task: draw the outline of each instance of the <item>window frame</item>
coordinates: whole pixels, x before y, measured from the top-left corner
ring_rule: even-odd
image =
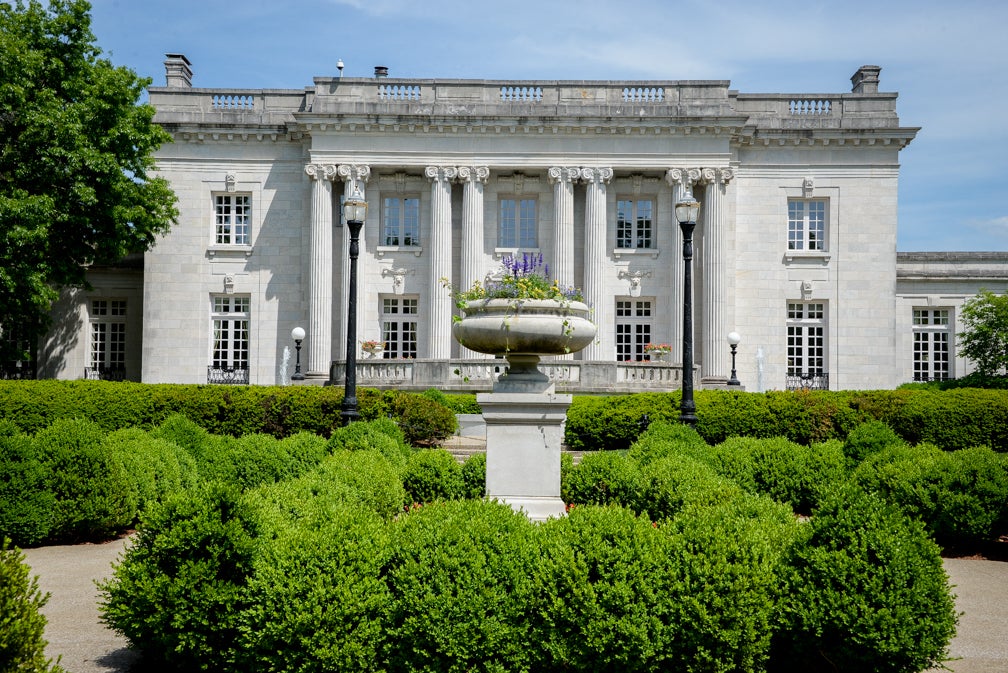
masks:
[[[786,369],[787,389],[803,388],[829,388],[828,311],[828,304],[825,300],[814,299],[810,300],[786,300]],[[796,359],[800,362],[800,366],[795,365]]]
[[[651,356],[645,349],[646,344],[653,343],[654,321],[657,304],[654,297],[622,297],[615,297],[614,310],[614,337],[617,362],[632,363],[651,362]],[[628,355],[633,357],[623,357]]]
[[[250,248],[252,239],[253,195],[250,191],[225,192],[215,191],[212,195],[213,217],[213,225],[212,246],[221,249],[239,249]],[[221,208],[223,200],[229,202],[229,221],[223,224],[229,228],[228,240],[221,240],[222,215]],[[242,222],[236,221],[239,216],[239,208],[245,208]],[[245,203],[240,205],[237,203],[238,199],[244,199]],[[244,232],[242,236],[238,236],[240,230]]]
[[[422,249],[422,199],[420,194],[411,194],[381,197],[381,226],[378,247],[387,250],[408,249],[412,251]],[[406,230],[407,226],[408,208],[406,207],[408,202],[415,202],[416,212],[414,236],[408,238]],[[392,240],[389,228],[389,204],[392,201],[398,202],[397,213],[395,240]]]
[[[520,250],[528,252],[537,251],[539,247],[539,195],[502,195],[498,197],[497,251],[515,251]],[[505,203],[514,203],[514,215],[510,218],[505,217]],[[524,203],[531,203],[532,214],[530,219],[525,217],[524,210]],[[523,230],[527,223],[531,223],[531,239],[525,236],[528,232]],[[509,226],[512,230],[513,238],[506,238]]]
[[[247,294],[211,294],[210,299],[210,327],[208,361],[208,378],[213,382],[248,383],[251,366],[251,353],[252,315],[251,296]],[[222,333],[226,342],[222,344],[221,337]],[[227,323],[226,332],[221,328]]]
[[[88,366],[86,376],[102,378],[123,376],[126,366],[127,334],[127,320],[128,304],[125,298],[90,297],[88,306],[89,328]]]
[[[617,197],[616,202],[616,228],[613,248],[620,253],[639,251],[653,252],[657,250],[656,205],[656,198],[650,195],[642,197]],[[649,203],[649,212],[646,225],[642,225],[640,207],[641,203]],[[623,219],[623,204],[629,204],[630,215],[629,219]],[[629,241],[621,230],[629,229]],[[645,245],[640,244],[643,238]]]
[[[912,343],[912,361],[913,381],[949,380],[954,377],[954,310],[950,307],[914,306],[911,311]],[[944,322],[934,322],[940,317]]]
[[[416,360],[418,356],[420,313],[419,295],[380,295],[380,325],[383,347],[381,359],[401,359]],[[403,319],[402,316],[409,316],[413,319]],[[389,326],[393,323],[397,324],[394,328]]]

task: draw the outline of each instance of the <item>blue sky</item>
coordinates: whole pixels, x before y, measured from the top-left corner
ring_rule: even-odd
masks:
[[[194,65],[194,87],[303,88],[317,75],[335,75],[337,59],[345,61],[344,76],[371,76],[375,65],[387,65],[393,77],[519,79],[729,79],[734,90],[757,93],[840,93],[850,91],[850,77],[863,63],[881,65],[881,91],[899,91],[898,111],[902,125],[923,128],[901,155],[899,251],[973,250],[1008,251],[1008,191],[1003,187],[1008,167],[1008,126],[1002,118],[1008,109],[1008,3],[968,0],[956,2],[860,0],[826,2],[703,0],[329,0],[93,0],[93,33],[110,59],[164,85],[164,53],[183,52]]]

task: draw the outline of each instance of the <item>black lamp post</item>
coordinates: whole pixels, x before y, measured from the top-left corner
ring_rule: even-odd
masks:
[[[732,364],[731,367],[731,376],[727,383],[730,386],[740,386],[741,384],[737,378],[736,367],[736,349],[741,340],[741,336],[736,332],[733,331],[728,334],[727,338],[731,351]]]
[[[692,196],[687,194],[675,205],[675,213],[683,234],[684,286],[683,348],[682,357],[682,392],[680,422],[694,428],[697,421],[695,404],[693,394],[693,324],[692,285],[693,233],[699,212],[700,205]]]
[[[301,346],[306,334],[304,328],[297,326],[291,330],[291,338],[295,341],[296,349],[296,366],[295,371],[291,378],[292,381],[303,381],[305,377],[301,372],[300,357]]]
[[[366,217],[367,205],[359,188],[355,187],[352,196],[344,202],[343,212],[350,234],[349,257],[350,264],[349,275],[347,328],[346,339],[345,382],[344,398],[341,408],[341,416],[344,426],[359,419],[356,391],[356,315],[357,285],[357,261],[359,254],[359,235]]]

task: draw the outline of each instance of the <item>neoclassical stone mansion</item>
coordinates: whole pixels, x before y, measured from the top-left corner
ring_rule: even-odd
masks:
[[[347,339],[348,235],[340,210],[343,200],[359,191],[369,205],[361,238],[356,326],[359,385],[413,389],[486,390],[505,362],[466,351],[450,337],[454,303],[442,279],[461,289],[498,272],[505,256],[540,254],[557,281],[582,288],[598,328],[598,339],[577,355],[544,360],[544,368],[564,392],[671,390],[681,386],[684,290],[683,242],[673,205],[687,195],[701,202],[693,264],[694,380],[699,387],[724,387],[732,370],[727,334],[739,333],[737,376],[747,390],[796,388],[871,389],[922,379],[962,376],[971,368],[956,352],[959,307],[980,288],[1008,292],[1008,253],[896,253],[899,154],[919,130],[902,124],[896,112],[897,94],[879,92],[879,66],[861,66],[846,93],[740,93],[726,81],[516,81],[396,79],[377,67],[374,78],[320,76],[302,90],[216,90],[193,88],[191,64],[182,54],[167,55],[167,86],[149,89],[156,119],[175,139],[157,153],[158,167],[179,196],[179,223],[148,252],[115,268],[91,270],[93,290],[67,293],[56,309],[56,327],[38,349],[37,376],[64,378],[122,378],[147,382],[276,384],[288,382],[299,360],[308,382],[341,381]],[[297,326],[306,330],[299,354],[290,332]]]

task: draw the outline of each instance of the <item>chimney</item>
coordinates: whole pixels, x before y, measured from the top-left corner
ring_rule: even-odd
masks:
[[[878,93],[880,66],[872,65],[864,65],[851,77],[853,93]]]
[[[374,66],[374,76],[376,79],[381,78],[388,78],[388,66]]]
[[[164,62],[166,73],[166,86],[174,88],[192,88],[192,75],[191,64],[184,54],[178,54],[168,53]]]

